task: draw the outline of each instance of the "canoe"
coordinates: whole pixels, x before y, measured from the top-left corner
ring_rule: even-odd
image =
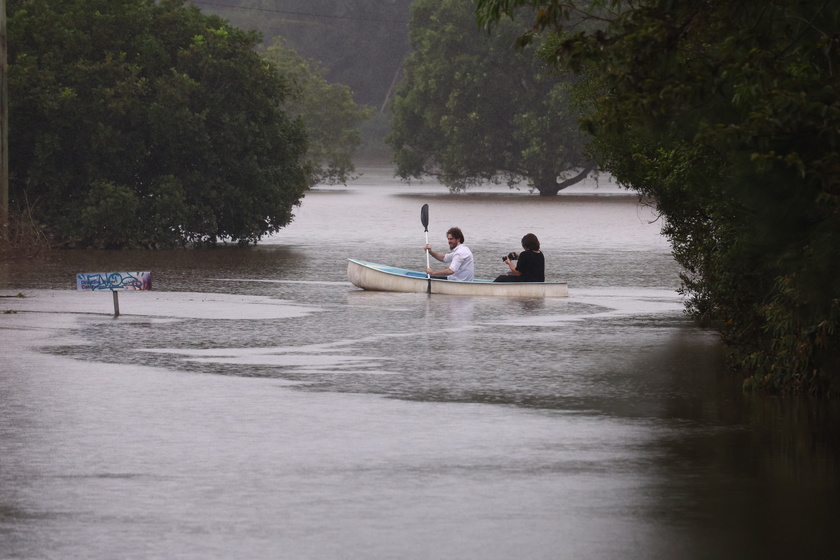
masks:
[[[425,293],[440,294],[464,296],[543,297],[568,297],[568,283],[552,282],[494,282],[490,280],[452,281],[441,279],[428,279],[426,273],[353,259],[348,259],[348,278],[352,284],[364,290],[413,293]]]

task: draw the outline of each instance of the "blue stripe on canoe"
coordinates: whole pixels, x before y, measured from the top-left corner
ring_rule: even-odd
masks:
[[[425,272],[421,272],[404,269],[392,266],[379,264],[355,259],[349,259],[365,267],[381,271],[387,273],[402,276],[406,276],[416,278],[421,278],[425,279],[427,276]]]
[[[365,267],[391,274],[408,277],[426,279],[428,275],[424,272],[419,272],[401,268],[354,259],[348,259]],[[473,279],[472,283],[480,283],[491,282],[490,280]]]

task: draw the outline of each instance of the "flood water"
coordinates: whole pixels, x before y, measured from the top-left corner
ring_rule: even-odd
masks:
[[[718,338],[684,317],[676,266],[652,209],[608,182],[580,184],[549,200],[495,186],[453,196],[437,183],[402,185],[385,168],[371,168],[346,187],[318,187],[306,196],[293,224],[254,248],[204,251],[124,252],[69,251],[45,261],[0,263],[0,545],[0,559],[84,558],[417,559],[724,559],[833,558],[840,524],[840,411],[834,403],[744,395],[725,367]],[[506,271],[501,259],[529,231],[539,236],[547,261],[547,279],[569,282],[570,298],[542,300],[375,293],[358,290],[346,281],[348,257],[416,269],[425,268],[420,207],[430,206],[429,238],[434,250],[445,250],[445,229],[460,225],[475,256],[477,277],[491,278]],[[76,292],[76,272],[152,271],[153,291],[119,293],[120,316],[115,319],[111,294]]]

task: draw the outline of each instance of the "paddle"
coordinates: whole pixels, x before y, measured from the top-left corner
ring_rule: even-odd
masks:
[[[428,204],[424,204],[421,209],[421,222],[424,228],[425,232],[425,237],[426,245],[428,245],[428,234],[429,212]],[[427,274],[428,283],[427,288],[427,293],[431,294],[431,276]],[[429,252],[427,249],[426,254],[427,268],[430,268]]]

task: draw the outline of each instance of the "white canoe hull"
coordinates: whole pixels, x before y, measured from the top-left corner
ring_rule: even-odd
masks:
[[[550,282],[494,282],[487,280],[476,280],[468,282],[428,279],[425,273],[353,259],[348,259],[348,278],[352,284],[365,290],[412,293],[427,293],[466,296],[527,297],[568,297],[568,283]]]

